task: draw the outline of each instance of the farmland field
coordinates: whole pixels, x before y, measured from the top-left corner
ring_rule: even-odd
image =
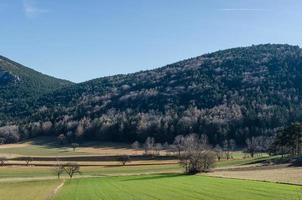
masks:
[[[162,160],[155,157],[149,160],[132,160],[123,167],[115,158],[125,153],[129,155],[142,155],[144,150],[133,150],[129,145],[104,143],[100,144],[87,143],[82,145],[74,151],[69,146],[61,147],[47,138],[41,138],[16,144],[0,146],[0,155],[8,158],[5,165],[0,167],[0,199],[11,200],[81,200],[110,199],[114,200],[125,199],[149,200],[153,199],[164,200],[193,199],[216,200],[236,200],[240,199],[261,200],[294,200],[298,199],[298,194],[302,192],[301,186],[272,183],[278,182],[302,185],[300,173],[301,168],[285,166],[277,169],[266,167],[263,162],[268,163],[279,157],[270,157],[266,154],[258,155],[253,158],[249,157],[241,151],[231,152],[231,160],[223,159],[215,164],[215,168],[212,172],[205,175],[187,176],[182,175],[183,170],[173,156]],[[69,158],[80,165],[81,174],[76,174],[71,181],[66,174],[61,175],[61,180],[58,180],[55,171],[55,166],[59,163],[69,162],[55,159],[61,155],[60,159]],[[34,159],[27,167],[25,160],[19,159],[23,156],[29,156]],[[109,160],[91,159],[100,156],[110,156]],[[54,194],[55,189],[64,181],[64,185]],[[266,183],[252,180],[270,181]],[[162,151],[163,157],[168,152]]]
[[[0,199],[3,200],[44,200],[48,199],[57,186],[59,185],[61,181],[57,180],[48,180],[46,181],[36,181],[16,182],[12,182],[0,183]]]
[[[135,175],[139,174],[170,173],[178,173],[182,171],[179,165],[154,165],[150,166],[141,166],[107,167],[81,167],[81,175],[76,175],[76,177],[89,176],[100,176],[121,175]],[[0,167],[0,182],[12,180],[40,178],[48,179],[50,178],[55,179],[56,175],[53,168],[49,167],[27,167]]]
[[[149,200],[153,199],[172,200],[194,199],[207,200],[221,199],[228,200],[257,200],[291,200],[296,198],[300,187],[296,186],[280,184],[251,181],[246,181],[230,179],[215,178],[203,176],[164,175],[154,175],[152,176],[135,176],[113,177],[94,178],[84,179],[75,179],[70,181],[66,181],[65,186],[55,195],[54,200],[69,200],[78,199],[93,200],[97,199],[108,200],[119,200],[136,199]]]
[[[70,145],[59,145],[58,142],[53,142],[56,140],[52,137],[42,137],[22,142],[16,144],[0,145],[0,154],[9,157],[14,157],[22,155],[25,156],[61,156],[84,155],[108,155],[106,156],[115,155],[121,155],[125,154],[130,155],[136,155],[144,153],[142,150],[135,150],[130,148],[130,145],[125,144],[111,143],[103,143],[87,142],[84,144],[80,144],[80,147],[75,150],[74,152]]]
[[[280,168],[271,168],[266,169],[266,168],[253,169],[239,170],[233,170],[235,171],[229,170],[215,171],[209,174],[209,175],[218,177],[233,178],[252,180],[257,180],[274,182],[278,182],[296,184],[302,184],[302,167],[282,167]]]

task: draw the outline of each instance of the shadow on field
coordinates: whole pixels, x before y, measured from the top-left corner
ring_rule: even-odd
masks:
[[[69,143],[59,144],[56,137],[50,136],[41,136],[30,140],[31,144],[35,145],[44,146],[44,147],[49,149],[56,148],[70,148],[71,146],[71,144]],[[78,142],[80,143],[80,147],[88,147],[96,149],[102,148],[121,149],[132,149],[130,145],[124,143],[120,143],[116,142],[117,143],[110,142],[90,141],[87,140],[87,141]]]
[[[271,165],[275,165],[288,164],[288,166],[293,167],[301,167],[302,165],[302,158],[298,157],[276,157],[272,158],[260,158],[259,160],[255,160],[244,164],[245,165],[257,164],[261,164],[265,166]]]
[[[60,148],[62,147],[65,148],[70,146],[66,145],[61,145],[58,143],[56,138],[55,137],[47,136],[40,136],[42,137],[38,137],[30,140],[30,143],[33,145],[37,145],[42,146],[49,149],[56,148]]]
[[[180,174],[162,174],[158,175],[148,176],[138,177],[140,176],[133,178],[131,178],[123,180],[124,181],[141,181],[152,180],[156,180],[170,178],[174,178],[187,176],[188,175]]]

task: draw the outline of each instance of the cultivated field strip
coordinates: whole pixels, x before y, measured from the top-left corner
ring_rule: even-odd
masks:
[[[294,167],[272,168],[266,168],[262,167],[264,168],[257,168],[246,170],[240,169],[232,171],[233,170],[227,170],[215,171],[209,174],[211,176],[230,178],[244,179],[251,180],[256,180],[274,182],[296,184],[302,185],[302,167]]]
[[[21,181],[15,182],[10,182],[0,183],[0,199],[3,200],[46,200],[49,196],[60,183],[62,181],[56,180],[46,180],[42,181],[27,181],[25,182]]]
[[[257,199],[262,200],[291,200],[296,198],[301,187],[297,186],[281,184],[259,182],[255,181],[246,181],[230,179],[216,178],[201,176],[164,175],[152,175],[147,176],[136,176],[114,177],[91,178],[83,179],[76,179],[66,182],[63,188],[55,195],[54,200],[71,200],[78,199],[93,200],[97,199],[102,200],[159,200],[197,200],[195,199],[204,200],[253,200]]]

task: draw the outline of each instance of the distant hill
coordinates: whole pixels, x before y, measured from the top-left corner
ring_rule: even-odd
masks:
[[[39,97],[44,94],[51,92],[57,89],[72,85],[72,83],[68,81],[55,78],[48,76],[33,70],[6,58],[0,55],[0,122],[8,116],[14,115],[14,113],[22,114],[23,110],[28,113],[30,111],[29,104],[31,104],[33,100]]]
[[[135,140],[143,141],[148,136],[155,137],[156,141],[167,141],[171,142],[176,135],[192,133],[207,134],[211,143],[221,143],[225,139],[234,138],[238,144],[243,144],[246,138],[257,135],[272,135],[281,127],[293,121],[302,121],[302,115],[302,50],[298,46],[266,44],[248,47],[224,50],[181,61],[158,69],[129,74],[101,78],[63,88],[42,96],[36,100],[30,110],[30,115],[17,120],[19,124],[27,124],[34,121],[26,128],[36,132],[26,133],[25,137],[32,137],[43,133],[43,123],[47,123],[52,128],[48,129],[49,134],[64,134],[70,140],[95,139],[102,140],[131,142]],[[10,77],[14,82],[18,82],[18,78]]]

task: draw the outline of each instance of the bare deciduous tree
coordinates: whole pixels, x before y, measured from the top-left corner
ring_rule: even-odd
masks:
[[[137,152],[140,148],[140,143],[137,141],[135,141],[131,146],[131,147],[136,150],[136,154]]]
[[[60,134],[57,138],[58,141],[60,145],[63,145],[66,139],[66,136],[64,134]]]
[[[58,179],[60,179],[60,176],[63,174],[64,170],[63,166],[61,165],[57,165],[54,169],[55,174],[57,175]]]
[[[33,158],[29,156],[30,157],[24,157],[24,161],[26,162],[26,166],[29,166],[30,163],[33,162]]]
[[[187,136],[184,139],[184,148],[180,158],[180,164],[185,168],[185,172],[188,174],[193,174],[201,172],[206,172],[210,170],[212,168],[215,161],[215,154],[211,149],[207,143],[207,137],[203,136],[199,138],[196,134],[192,134]]]
[[[251,157],[255,157],[254,156],[257,151],[258,141],[258,139],[254,137],[250,138],[252,139],[247,139],[246,141],[247,149],[246,147],[246,152],[250,153]]]
[[[121,162],[121,163],[124,167],[126,164],[126,163],[130,162],[130,156],[128,155],[123,155],[118,158],[119,162]]]
[[[72,143],[71,145],[73,149],[74,152],[76,149],[77,147],[78,149],[79,145],[78,143]]]
[[[236,141],[234,139],[230,139],[229,141],[229,145],[232,152],[233,151],[236,149]]]
[[[154,138],[150,137],[148,137],[145,142],[144,147],[146,156],[147,155],[150,154],[151,151],[151,155],[154,148],[155,141]]]
[[[160,155],[160,152],[162,149],[163,148],[161,143],[156,143],[154,147],[155,153],[155,155]]]
[[[214,151],[216,155],[217,160],[220,161],[223,157],[223,151],[221,147],[219,146],[221,145],[216,145],[216,148],[215,146]]]
[[[78,174],[82,173],[80,171],[80,165],[76,163],[66,163],[68,164],[64,164],[62,167],[67,174],[68,174],[71,179],[75,173],[80,173]]]
[[[223,148],[225,155],[226,159],[229,160],[231,156],[230,149],[230,145],[228,140],[225,140],[223,143]]]
[[[59,158],[57,157],[56,159],[57,163],[54,169],[55,174],[56,174],[58,178],[59,180],[61,175],[64,171],[64,169],[62,164],[61,163]]]
[[[183,135],[179,135],[175,137],[174,142],[174,144],[173,142],[175,148],[176,148],[178,153],[178,157],[180,157],[181,151],[183,150],[184,146],[184,137]]]
[[[4,166],[7,160],[8,159],[4,157],[0,157],[0,165],[3,166]]]

